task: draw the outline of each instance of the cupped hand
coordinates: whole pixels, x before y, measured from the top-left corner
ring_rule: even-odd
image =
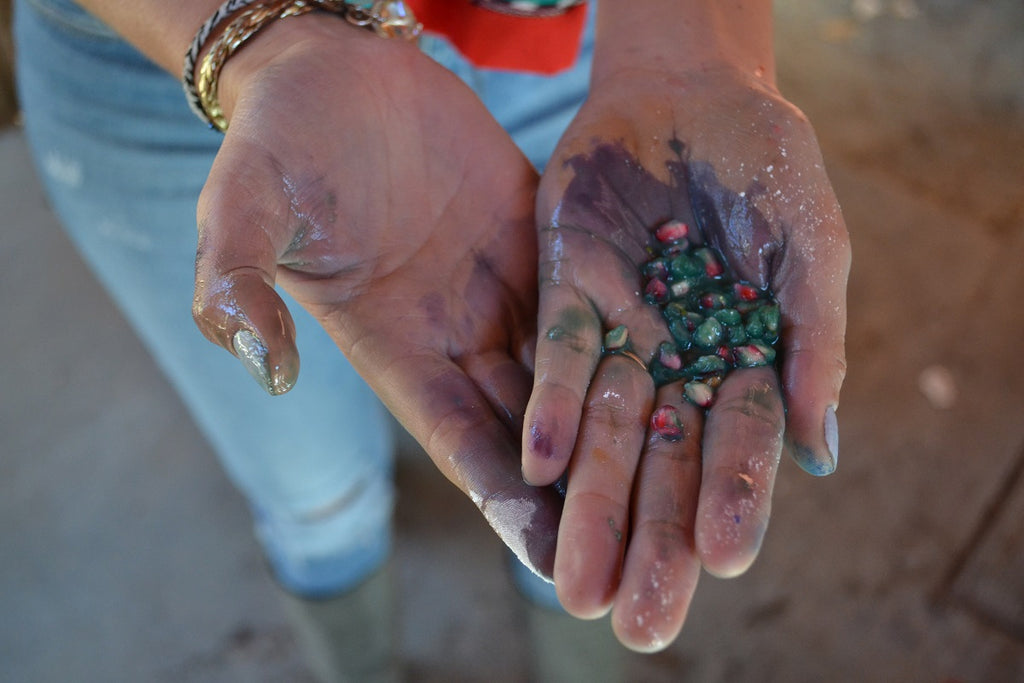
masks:
[[[291,318],[273,286],[283,287],[323,325],[345,355],[449,478],[472,498],[504,541],[532,568],[550,577],[561,501],[551,490],[528,487],[522,480],[519,448],[523,414],[529,393],[536,320],[536,239],[533,214],[537,179],[532,167],[465,84],[410,45],[380,38],[323,14],[279,21],[227,63],[220,94],[231,123],[200,199],[195,319],[208,338],[244,359],[271,394],[286,391],[297,379],[298,361]]]
[[[769,517],[773,482],[784,445],[806,471],[824,475],[834,470],[838,450],[835,411],[844,374],[845,290],[850,260],[848,237],[811,128],[803,115],[763,81],[728,70],[684,76],[650,69],[619,72],[594,85],[588,100],[560,144],[541,181],[538,204],[540,295],[534,389],[525,419],[523,469],[528,481],[543,486],[567,474],[567,491],[555,562],[555,581],[562,604],[577,617],[596,617],[610,610],[618,638],[637,650],[657,650],[669,644],[680,630],[702,566],[717,576],[733,576],[747,569],[760,548]],[[657,387],[644,366],[628,354],[602,355],[603,333],[624,324],[637,359],[648,365],[662,342],[673,339],[658,308],[645,302],[641,265],[651,257],[652,230],[672,218],[690,225],[691,239],[719,249],[736,278],[773,292],[782,312],[779,374],[771,367],[740,369],[725,377],[708,412],[684,400],[681,382]],[[683,427],[678,437],[665,438],[650,428],[652,410],[672,405]]]

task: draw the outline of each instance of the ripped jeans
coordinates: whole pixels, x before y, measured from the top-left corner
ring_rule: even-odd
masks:
[[[299,352],[308,370],[292,392],[272,399],[256,387],[238,362],[203,338],[191,319],[197,199],[222,137],[207,128],[189,111],[178,80],[157,67],[70,0],[16,0],[15,37],[18,48],[17,75],[27,137],[48,195],[70,238],[151,353],[253,510],[256,532],[278,581],[291,592],[310,597],[335,593],[356,585],[381,565],[389,554],[393,498],[393,421],[316,321],[285,296],[296,322]],[[576,67],[555,77],[473,69],[443,39],[424,37],[421,48],[468,83],[536,165],[541,168],[587,92],[592,21],[581,58]],[[549,603],[554,593],[519,567],[515,574],[525,594]]]

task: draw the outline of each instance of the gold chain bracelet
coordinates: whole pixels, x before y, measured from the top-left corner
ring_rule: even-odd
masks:
[[[277,19],[302,15],[317,10],[326,11],[341,16],[353,25],[371,30],[381,37],[413,40],[418,36],[422,28],[412,13],[401,0],[378,0],[368,7],[351,4],[343,0],[279,0],[249,5],[230,16],[226,28],[220,33],[202,61],[195,83],[196,94],[202,115],[212,126],[224,132],[229,125],[218,99],[218,82],[220,73],[228,59],[262,29]]]

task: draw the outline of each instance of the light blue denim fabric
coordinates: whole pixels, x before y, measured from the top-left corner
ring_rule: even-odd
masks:
[[[293,592],[309,596],[329,594],[355,585],[380,565],[388,555],[393,498],[392,425],[383,408],[315,321],[285,296],[296,321],[303,374],[291,393],[273,398],[262,393],[235,359],[203,338],[191,321],[196,201],[222,137],[207,128],[188,110],[179,82],[115,36],[111,30],[69,0],[15,0],[17,74],[27,136],[53,206],[75,245],[153,355],[254,511],[255,529],[278,579]],[[426,37],[422,49],[470,84],[540,169],[585,95],[590,68],[587,55],[570,71],[555,78],[473,69],[442,39]]]

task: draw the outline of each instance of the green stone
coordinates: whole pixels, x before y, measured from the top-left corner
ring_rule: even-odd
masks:
[[[738,346],[735,350],[736,365],[740,367],[755,367],[767,365],[768,361],[762,351],[755,345]]]
[[[775,361],[777,353],[774,347],[768,344],[758,343],[753,344],[764,356],[767,364],[771,364]]]
[[[670,333],[680,347],[684,350],[688,349],[691,344],[691,335],[684,319],[669,319],[668,326]]]
[[[695,280],[704,275],[704,263],[699,259],[685,253],[679,255],[672,259],[669,266],[670,272],[674,280]]]
[[[662,386],[669,384],[685,377],[683,370],[677,370],[664,366],[658,358],[654,358],[648,368],[656,386]]]
[[[628,340],[628,328],[624,325],[620,325],[615,328],[607,332],[604,338],[604,350],[611,351],[622,349],[626,344]]]
[[[695,377],[707,375],[725,371],[728,367],[726,361],[719,356],[715,355],[705,355],[699,357],[692,363],[683,370],[687,376]]]
[[[748,337],[745,328],[741,325],[729,325],[726,329],[729,345],[735,346],[747,343]]]
[[[779,331],[780,321],[780,310],[778,304],[769,304],[761,308],[760,315],[766,331],[773,336],[777,336]]]
[[[742,322],[742,317],[736,309],[732,308],[723,308],[723,309],[715,311],[712,315],[722,323],[728,326],[739,326]]]
[[[662,258],[656,258],[644,264],[642,270],[642,274],[648,278],[665,278],[669,271],[667,262]]]
[[[759,310],[755,310],[748,314],[745,329],[748,338],[753,339],[760,339],[764,337],[765,333],[765,327],[760,315]]]
[[[676,319],[680,320],[685,318],[687,316],[688,310],[685,305],[676,301],[668,303],[663,310],[663,315],[669,319]]]
[[[704,294],[701,298],[701,304],[705,309],[718,310],[724,309],[730,307],[730,298],[726,295],[720,292],[711,292]]]
[[[715,317],[709,317],[697,327],[692,336],[693,343],[703,348],[708,349],[717,347],[722,340],[724,331],[721,323]]]
[[[650,260],[640,269],[647,282],[658,281],[667,285],[667,293],[649,302],[659,307],[672,339],[664,343],[650,364],[650,371],[658,386],[688,379],[684,393],[687,399],[699,405],[710,405],[716,386],[732,368],[773,364],[777,355],[773,345],[778,339],[781,324],[779,307],[767,290],[757,290],[758,296],[752,294],[752,286],[735,280],[721,254],[707,245],[693,245],[684,240],[649,246]],[[629,346],[628,333],[621,327],[606,333],[605,350],[613,353]]]

